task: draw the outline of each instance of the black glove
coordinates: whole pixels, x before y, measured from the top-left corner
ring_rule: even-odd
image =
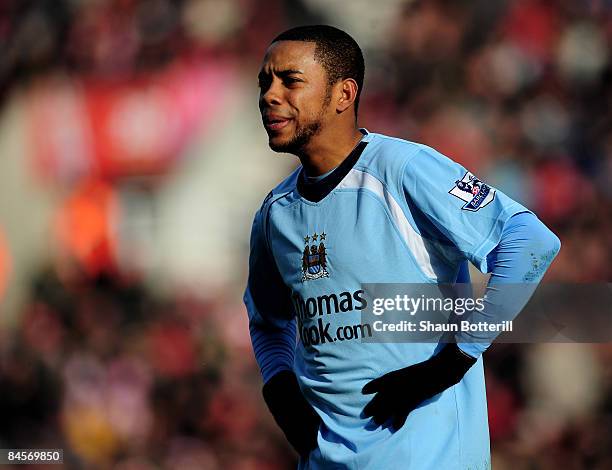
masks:
[[[295,374],[287,369],[278,373],[266,382],[263,388],[263,397],[276,422],[284,433],[288,441],[304,459],[317,445],[317,435],[321,419],[301,393]]]
[[[372,417],[376,424],[382,425],[392,418],[392,426],[397,430],[404,424],[408,414],[424,401],[438,394],[459,382],[471,366],[475,363],[476,359],[461,351],[455,343],[447,345],[436,355],[425,361],[399,370],[393,371],[371,381],[363,387],[362,393],[369,394],[377,392],[373,399],[366,405],[363,412],[366,417]]]

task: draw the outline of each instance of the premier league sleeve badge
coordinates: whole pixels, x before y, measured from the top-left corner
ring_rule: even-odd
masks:
[[[470,172],[466,172],[462,179],[455,181],[455,184],[449,193],[467,203],[461,208],[464,210],[473,211],[477,211],[481,208],[486,206],[494,199],[496,190],[488,185],[481,181]]]

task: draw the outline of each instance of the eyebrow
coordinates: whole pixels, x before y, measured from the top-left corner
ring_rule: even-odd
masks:
[[[284,69],[286,70],[281,70],[276,72],[275,74],[280,77],[283,78],[289,75],[296,74],[304,75],[304,71],[293,69]],[[258,79],[260,80],[268,76],[270,74],[263,71],[260,71],[258,75]]]

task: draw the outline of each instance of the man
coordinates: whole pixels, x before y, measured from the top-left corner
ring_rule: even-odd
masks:
[[[560,242],[531,212],[430,147],[369,132],[356,126],[359,97],[363,87],[364,63],[360,48],[348,34],[329,26],[308,26],[291,29],[275,38],[267,49],[259,75],[259,107],[272,151],[296,154],[302,165],[268,194],[255,217],[251,237],[250,271],[245,297],[254,351],[264,379],[263,397],[286,437],[300,455],[300,468],[393,469],[489,468],[490,460],[482,355],[492,338],[459,332],[452,343],[374,343],[361,341],[364,331],[355,328],[366,305],[362,283],[468,283],[467,260],[484,272],[491,272],[486,309],[477,315],[486,320],[497,314],[512,318],[529,298],[508,302],[494,286],[504,283],[524,283],[528,278],[534,287],[558,251]]]

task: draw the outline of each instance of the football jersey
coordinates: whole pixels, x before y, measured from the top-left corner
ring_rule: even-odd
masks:
[[[268,195],[255,217],[251,237],[250,273],[245,300],[251,324],[277,329],[290,328],[297,321],[297,336],[294,366],[303,394],[323,420],[318,433],[318,446],[306,460],[300,460],[300,469],[391,469],[490,468],[490,454],[483,366],[481,357],[458,384],[418,406],[399,430],[377,426],[361,413],[373,396],[361,394],[364,384],[389,372],[429,359],[439,346],[434,343],[374,343],[361,341],[366,333],[361,325],[361,315],[366,305],[363,288],[364,283],[455,283],[460,266],[469,260],[482,271],[487,272],[487,255],[498,243],[505,223],[512,215],[528,210],[456,163],[427,146],[362,130],[364,137],[346,159],[332,172],[318,182],[307,184],[300,166]]]

